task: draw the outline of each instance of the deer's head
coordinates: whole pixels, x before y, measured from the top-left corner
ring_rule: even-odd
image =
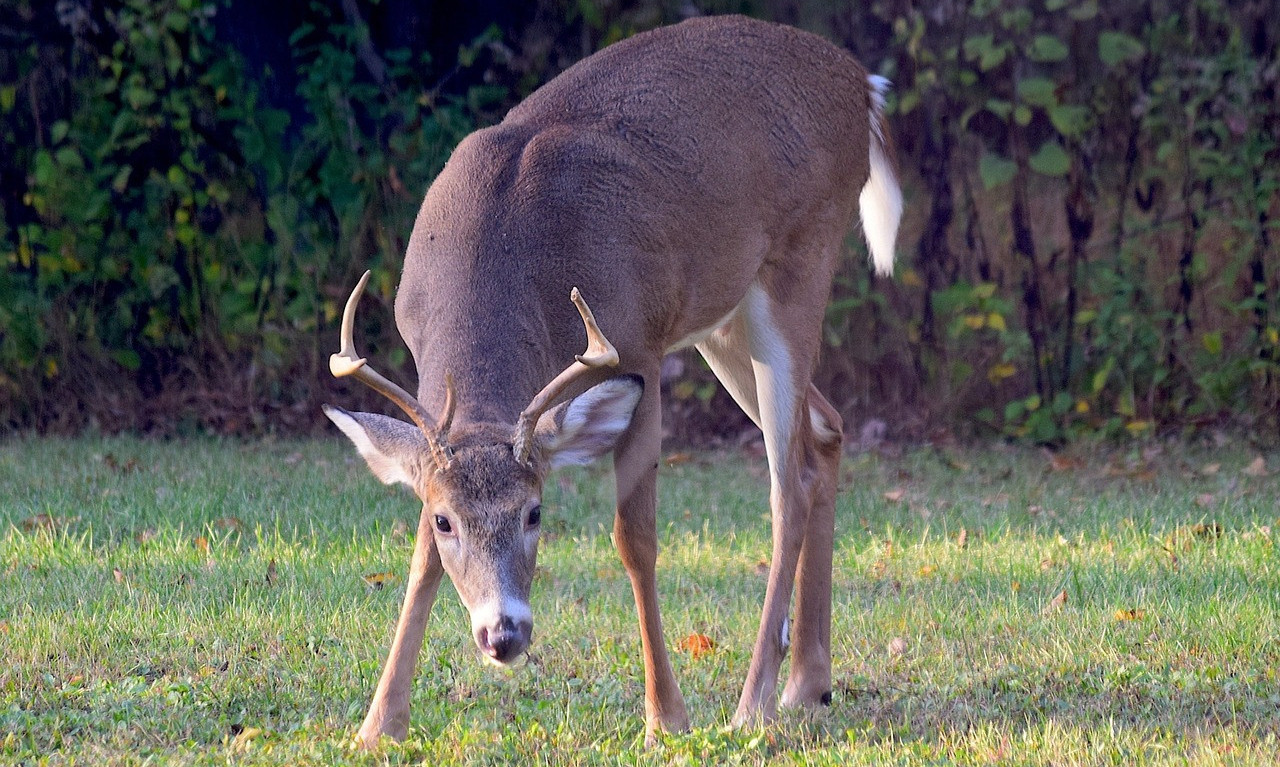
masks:
[[[432,420],[414,397],[378,374],[355,354],[351,337],[354,311],[367,279],[367,272],[349,299],[343,322],[342,351],[330,360],[334,375],[352,375],[391,399],[413,419],[414,425],[382,415],[351,412],[325,405],[325,414],[347,435],[375,475],[384,483],[409,485],[423,502],[423,515],[428,514],[440,559],[469,613],[474,640],[486,659],[504,666],[519,657],[531,642],[533,620],[529,602],[542,519],[542,488],[546,477],[554,468],[589,463],[609,451],[629,424],[643,389],[639,379],[628,375],[607,379],[569,401],[548,407],[575,379],[595,367],[617,364],[617,355],[600,332],[584,302],[574,294],[591,339],[587,352],[538,394],[514,424],[467,424],[451,430],[455,397],[451,380],[444,413]]]

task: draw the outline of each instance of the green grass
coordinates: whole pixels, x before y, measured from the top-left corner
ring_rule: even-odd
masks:
[[[713,638],[716,650],[699,658],[674,650],[676,669],[696,728],[647,753],[641,749],[643,683],[630,588],[611,543],[610,479],[599,468],[569,474],[548,483],[544,540],[534,590],[535,642],[529,664],[501,673],[478,662],[458,599],[446,585],[433,614],[414,692],[411,734],[404,744],[366,755],[350,745],[381,667],[399,606],[418,506],[407,493],[379,485],[337,435],[323,443],[10,439],[0,444],[0,763],[99,764],[930,764],[1275,764],[1280,747],[1280,561],[1276,552],[1280,455],[1263,455],[1271,474],[1247,469],[1257,454],[1242,447],[1101,453],[1059,472],[1033,450],[923,450],[895,458],[860,456],[845,462],[836,545],[833,706],[820,712],[789,712],[763,732],[725,730],[746,671],[764,586],[758,567],[769,555],[763,463],[739,456],[701,455],[662,472],[660,581],[669,646],[695,631]],[[402,577],[380,591],[367,588],[364,576],[389,571]]]

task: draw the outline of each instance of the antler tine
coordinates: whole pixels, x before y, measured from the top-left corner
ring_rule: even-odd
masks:
[[[590,308],[576,286],[571,291],[570,298],[578,310],[585,328],[588,342],[586,350],[581,354],[575,356],[575,361],[559,374],[537,394],[519,416],[513,439],[513,451],[517,460],[524,464],[529,464],[533,433],[538,419],[569,387],[574,381],[598,368],[616,366],[619,361],[618,352],[599,327]]]
[[[452,454],[447,445],[447,432],[453,416],[454,392],[451,376],[447,380],[446,411],[439,428],[432,428],[430,417],[417,399],[367,365],[367,359],[359,357],[354,346],[354,325],[355,311],[372,272],[366,270],[349,297],[345,306],[341,328],[340,351],[330,356],[330,372],[336,378],[352,376],[390,400],[404,411],[418,427],[427,439],[438,467],[443,469],[452,461]]]
[[[617,351],[601,331],[590,308],[582,297],[578,287],[573,287],[569,296],[581,315],[586,331],[589,345],[582,355],[576,355],[576,360],[590,367],[613,366],[618,365],[619,357]]]
[[[445,372],[446,398],[444,409],[436,429],[440,442],[447,443],[456,405],[456,394],[454,380],[451,372]]]

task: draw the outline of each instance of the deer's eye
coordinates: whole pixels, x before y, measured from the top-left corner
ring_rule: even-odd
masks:
[[[451,524],[447,518],[441,515],[435,515],[434,520],[437,531],[443,534],[452,534],[452,529]]]
[[[534,507],[528,514],[527,523],[528,527],[536,527],[540,524],[542,512],[540,504]]]

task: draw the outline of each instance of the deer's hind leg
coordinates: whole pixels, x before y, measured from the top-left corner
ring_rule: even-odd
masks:
[[[804,558],[807,564],[801,574],[803,587],[825,587],[826,612],[816,609],[824,596],[818,593],[800,601],[798,635],[806,639],[798,659],[802,668],[792,672],[792,680],[801,679],[807,696],[809,686],[828,685],[817,697],[821,699],[829,691],[830,553],[832,509],[824,509],[818,521],[820,529],[810,532],[816,473],[820,473],[816,444],[829,444],[834,433],[838,446],[839,420],[823,398],[811,402],[809,377],[817,350],[817,327],[825,294],[818,301],[789,306],[774,301],[765,287],[757,283],[750,290],[731,323],[698,345],[698,349],[741,407],[763,431],[770,470],[770,499],[773,549],[761,620],[745,685],[734,720],[737,725],[772,719],[777,705],[776,689],[779,671],[790,641],[788,615],[798,567],[807,544],[817,552]],[[825,582],[815,574],[826,562]],[[822,415],[813,419],[811,409]]]
[[[786,707],[819,704],[828,705],[831,700],[831,644],[830,640],[832,601],[833,543],[835,532],[835,503],[843,438],[841,418],[833,406],[811,384],[808,391],[806,412],[812,437],[806,453],[806,470],[810,478],[810,509],[798,566],[791,667],[781,702]]]

